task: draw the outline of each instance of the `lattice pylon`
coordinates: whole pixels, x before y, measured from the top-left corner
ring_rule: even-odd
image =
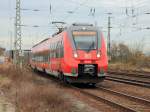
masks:
[[[16,14],[15,29],[15,34],[14,49],[14,61],[15,65],[19,65],[21,68],[22,64],[22,60],[21,58],[22,50],[22,42],[21,27],[21,9],[20,0],[16,0]]]

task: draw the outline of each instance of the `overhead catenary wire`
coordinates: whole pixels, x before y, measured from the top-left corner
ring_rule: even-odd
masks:
[[[67,19],[72,15],[70,14],[74,14],[77,10],[78,11],[80,7],[82,7],[83,4],[87,4],[85,3],[89,1],[87,0],[85,0],[71,11],[73,12],[69,14],[65,17],[64,17],[63,21]]]
[[[46,11],[50,10],[49,11],[51,15],[51,20],[59,20],[62,18],[62,19],[67,21],[69,20],[67,19],[72,20],[70,19],[74,17],[74,14],[79,15],[80,15],[79,13],[81,12],[83,8],[87,10],[85,13],[85,14],[87,17],[91,8],[95,8],[95,12],[94,11],[93,9],[93,15],[96,15],[96,19],[99,17],[100,17],[106,13],[104,12],[105,13],[101,13],[97,12],[102,8],[100,7],[95,7],[90,4],[89,5],[90,1],[86,1],[84,0],[80,1],[72,0],[63,0],[69,3],[75,4],[75,8],[71,7],[69,9],[65,10],[64,11],[64,12],[60,10],[60,8],[59,7],[63,4],[59,4],[56,6],[52,3],[50,1],[50,4],[47,9],[48,9],[49,10],[43,10],[45,11]],[[125,17],[125,12],[114,11],[113,13],[115,17],[113,18],[120,21],[118,21],[118,26],[116,23],[114,26],[114,20],[112,20],[113,27],[114,31],[116,29],[120,29],[121,26],[121,28],[122,32],[127,33],[124,29],[128,30],[133,29],[140,29],[144,30],[148,29],[148,25],[146,24],[142,26],[140,26],[140,23],[136,22],[134,21],[136,20],[130,20],[133,19],[129,17]],[[144,0],[139,0],[139,3],[138,0],[136,4],[135,1],[133,5],[134,7],[134,11],[131,10],[130,14],[135,14],[137,9],[142,11],[141,12],[139,11],[138,15],[135,16],[140,17],[138,16],[142,17],[143,15],[143,13],[148,14],[149,14],[149,11],[147,11],[145,12],[145,9],[143,12],[143,8],[141,9],[141,5],[139,4],[142,4]],[[47,27],[51,24],[46,25],[48,26],[43,26],[39,27],[42,28],[46,27],[52,30],[53,30],[53,28],[49,27]],[[117,9],[124,8],[125,11],[125,7],[130,7],[128,6],[122,6],[124,7],[120,7]],[[107,26],[105,25],[101,25],[102,27],[106,29]],[[135,28],[134,25],[131,25],[133,22],[136,23]],[[40,8],[37,10],[43,11],[41,8]],[[119,27],[119,24],[124,24],[120,26]],[[61,12],[63,16],[60,16]],[[31,12],[32,12],[32,10],[28,10]],[[85,1],[85,2],[86,3],[81,3],[83,2]],[[106,7],[107,10],[107,6],[103,6]],[[139,19],[138,21],[141,19],[139,18],[137,19]],[[31,25],[29,24],[29,26],[33,26]],[[130,6],[131,8],[131,3]],[[51,1],[53,0],[49,0]],[[48,19],[50,19],[49,17]],[[92,16],[92,13],[91,14]],[[118,15],[120,16],[117,16]],[[127,24],[128,23],[130,24]],[[55,27],[54,29],[55,30]],[[96,14],[95,13],[96,12]]]

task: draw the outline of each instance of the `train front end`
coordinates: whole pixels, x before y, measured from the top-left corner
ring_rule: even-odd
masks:
[[[65,42],[64,47],[64,64],[64,74],[65,78],[68,82],[75,83],[90,83],[95,84],[99,82],[104,80],[105,76],[105,72],[107,71],[108,63],[107,55],[106,50],[104,39],[104,38],[100,30],[96,27],[92,25],[77,25],[75,24],[71,26],[64,35],[65,35],[64,42]]]

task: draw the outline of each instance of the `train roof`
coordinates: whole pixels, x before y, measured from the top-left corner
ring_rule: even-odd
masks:
[[[100,28],[92,24],[86,23],[74,23],[66,29],[71,30],[96,30]]]
[[[46,41],[51,38],[47,38],[43,40],[36,44],[31,48],[33,48]]]
[[[60,28],[62,29],[52,35],[52,37],[53,37],[61,33],[66,30],[80,30],[78,29],[83,30],[94,30],[98,29],[98,27],[92,24],[86,23],[74,23],[72,24],[68,27]],[[40,42],[36,44],[31,48],[33,48],[46,41],[51,38],[47,38],[45,39]]]
[[[72,26],[95,26],[93,24],[85,23],[73,23]]]

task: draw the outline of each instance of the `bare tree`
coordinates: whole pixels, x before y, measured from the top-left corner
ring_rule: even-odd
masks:
[[[3,55],[5,50],[5,49],[0,47],[0,55]]]
[[[113,43],[111,47],[111,53],[112,61],[116,61],[127,62],[128,61],[128,57],[131,55],[129,47],[123,43],[116,44],[118,43],[114,42]]]

